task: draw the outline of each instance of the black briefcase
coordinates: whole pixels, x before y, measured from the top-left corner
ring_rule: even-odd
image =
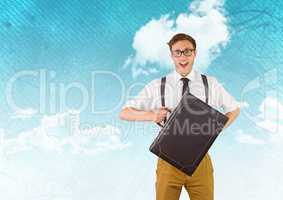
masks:
[[[173,111],[167,121],[150,147],[150,151],[156,155],[190,176],[192,175],[207,152],[223,128],[223,127],[228,120],[228,117],[210,106],[187,91],[183,96],[177,107]]]

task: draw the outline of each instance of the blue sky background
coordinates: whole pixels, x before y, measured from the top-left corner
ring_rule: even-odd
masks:
[[[282,33],[283,27],[282,2],[273,0],[264,1],[258,0],[222,1],[218,0],[142,1],[94,1],[16,0],[10,1],[0,0],[0,88],[1,92],[0,97],[0,190],[1,198],[9,200],[28,199],[57,200],[68,199],[110,199],[125,200],[154,199],[154,189],[156,157],[148,151],[149,146],[158,132],[156,125],[149,123],[120,121],[118,117],[120,109],[128,97],[137,94],[142,87],[152,79],[161,77],[174,69],[168,58],[168,50],[165,43],[175,32],[185,32],[194,36],[198,43],[198,55],[195,68],[200,71],[216,77],[233,96],[241,103],[242,111],[236,122],[223,132],[210,150],[214,165],[216,199],[264,199],[277,200],[283,197],[282,154],[283,136],[282,61],[283,46]],[[181,199],[188,199],[187,194],[183,191]],[[12,106],[13,101],[18,108]]]

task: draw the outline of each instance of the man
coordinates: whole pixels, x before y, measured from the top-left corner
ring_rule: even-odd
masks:
[[[189,88],[191,93],[205,102],[205,91],[201,76],[198,72],[193,69],[193,66],[196,55],[196,41],[190,36],[183,33],[179,33],[172,37],[168,44],[170,49],[172,59],[175,65],[175,70],[166,76],[165,97],[166,108],[161,106],[160,79],[153,80],[133,99],[128,101],[120,113],[120,118],[124,120],[130,120],[151,121],[157,123],[163,122],[169,111],[175,108],[180,100],[184,91],[185,84]],[[192,176],[189,176],[184,173],[160,158],[158,160],[156,174],[156,200],[178,200],[183,185],[189,194],[191,200],[213,200],[214,196],[214,185],[213,168],[211,160],[207,153]],[[224,128],[230,125],[240,113],[239,106],[235,100],[213,76],[207,76],[208,85],[209,87],[208,104],[217,109],[222,109],[225,114],[229,119]]]

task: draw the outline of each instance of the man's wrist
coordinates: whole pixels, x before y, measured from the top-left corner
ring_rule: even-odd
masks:
[[[155,113],[152,111],[148,111],[147,114],[147,120],[150,121],[154,121],[155,117]]]

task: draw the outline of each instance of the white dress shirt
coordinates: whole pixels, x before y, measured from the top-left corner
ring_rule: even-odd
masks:
[[[155,79],[148,83],[139,93],[139,94],[132,99],[129,99],[123,107],[123,108],[130,107],[141,110],[148,111],[152,111],[162,107],[161,102],[161,91],[160,93],[161,78],[159,79]],[[232,111],[239,107],[239,103],[231,96],[217,80],[217,79],[211,76],[207,76],[208,84],[208,104],[214,108],[225,113]],[[175,70],[166,76],[165,95],[165,107],[166,107],[172,110],[176,107],[182,96],[182,91],[183,83],[180,79],[183,77]],[[189,89],[192,94],[200,99],[205,102],[205,91],[203,82],[200,74],[197,71],[193,70],[185,77],[189,79],[189,83],[188,85]]]

